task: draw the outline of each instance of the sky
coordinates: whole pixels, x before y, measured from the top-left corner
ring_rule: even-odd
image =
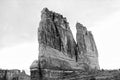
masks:
[[[22,70],[23,68],[29,75],[29,68],[33,61],[37,59],[38,59],[38,47],[37,34],[37,30],[39,25],[41,13],[41,10],[45,7],[49,8],[48,9],[59,13],[66,17],[69,23],[71,29],[75,38],[76,33],[76,29],[75,26],[76,22],[79,22],[88,28],[88,30],[92,31],[97,47],[99,54],[99,60],[100,68],[103,69],[119,69],[120,67],[120,52],[119,48],[120,42],[120,35],[119,37],[120,31],[120,5],[120,0],[0,0],[0,68],[7,69],[18,69]]]

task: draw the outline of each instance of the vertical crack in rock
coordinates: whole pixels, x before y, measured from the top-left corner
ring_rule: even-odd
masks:
[[[31,71],[34,72],[35,70],[36,74],[37,75],[42,74],[42,80],[57,80],[65,78],[64,74],[69,75],[73,74],[75,75],[79,75],[80,74],[74,73],[74,70],[80,71],[78,70],[95,69],[99,69],[98,58],[98,54],[97,50],[92,33],[89,31],[88,31],[86,27],[79,23],[76,23],[76,30],[77,28],[76,38],[77,42],[74,41],[73,35],[70,29],[69,24],[66,19],[66,18],[59,14],[48,10],[49,9],[45,8],[41,11],[41,19],[38,30],[38,34],[39,50],[39,55],[37,65],[38,63],[38,68],[34,67],[35,69],[32,68]],[[66,79],[68,80],[69,78],[67,77]],[[34,65],[37,63],[33,62],[35,63]]]

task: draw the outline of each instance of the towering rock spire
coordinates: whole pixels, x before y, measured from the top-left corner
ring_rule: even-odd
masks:
[[[49,80],[49,78],[52,78],[61,77],[58,79],[62,79],[61,76],[63,76],[64,74],[68,74],[70,73],[64,71],[68,70],[70,71],[77,70],[85,70],[86,68],[86,67],[90,69],[99,69],[98,58],[98,54],[94,40],[92,35],[90,31],[87,31],[86,27],[79,23],[76,24],[77,33],[76,37],[77,41],[77,44],[75,41],[73,37],[72,33],[70,29],[69,24],[66,19],[66,18],[59,14],[48,10],[49,9],[45,8],[41,11],[41,19],[38,30],[38,34],[39,50],[38,66],[37,67],[32,66],[32,70],[31,71],[34,72],[33,70],[37,70],[36,68],[38,67],[39,72],[38,70],[37,74],[41,73],[41,77],[45,78],[45,80]],[[56,75],[54,74],[55,72],[57,75]],[[57,76],[58,74],[60,76]],[[36,63],[35,64],[36,66]],[[33,69],[34,68],[36,69]],[[51,76],[52,75],[54,76]]]
[[[76,44],[69,26],[69,24],[66,19],[66,18],[59,14],[48,10],[49,9],[45,8],[41,11],[41,19],[38,30],[38,34],[39,48],[39,60],[43,62],[45,60],[44,64],[41,63],[41,66],[43,66],[47,68],[56,67],[56,66],[54,60],[55,59],[56,61],[59,60],[61,61],[56,62],[57,66],[58,64],[60,69],[61,67],[62,69],[61,65],[62,64],[57,62],[63,61],[62,62],[62,63],[65,62],[69,64],[70,66],[68,67],[76,67],[75,63],[77,65],[82,63],[86,64],[91,68],[99,68],[98,61],[98,54],[94,40],[91,32],[86,30],[88,29],[81,24],[79,23],[76,24],[77,33],[76,36],[77,44]],[[74,66],[72,63],[71,65],[70,58],[72,62],[73,60],[74,62]],[[61,58],[64,58],[64,60],[59,59]],[[51,65],[52,62],[54,62],[54,64]],[[68,57],[68,59],[70,60],[66,61]],[[80,65],[78,66],[81,67]],[[67,64],[66,66],[68,66]],[[57,58],[58,57],[60,58]]]
[[[73,36],[67,21],[66,18],[59,14],[48,10],[49,9],[45,8],[42,11],[41,20],[38,31],[38,37],[39,45],[49,46],[50,47],[59,51],[63,52],[63,54],[67,55],[72,58],[74,58],[76,54],[76,47],[75,49],[76,45],[75,40],[74,41]]]
[[[89,67],[95,69],[93,68],[99,69],[98,58],[98,53],[94,39],[92,33],[86,29],[87,28],[82,25],[83,24],[77,23],[76,26],[77,32],[76,37],[78,48],[78,53],[80,63],[81,61],[87,64]]]

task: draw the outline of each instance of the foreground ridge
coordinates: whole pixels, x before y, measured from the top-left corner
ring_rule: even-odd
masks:
[[[74,38],[69,26],[69,23],[68,23],[66,18],[59,14],[48,10],[49,9],[45,8],[41,11],[41,19],[38,30],[38,34],[39,50],[39,58],[33,62],[30,68],[31,68],[31,76],[32,80],[40,79],[43,80],[57,80],[61,79],[68,80],[72,79],[76,80],[77,78],[77,77],[80,79],[80,76],[77,75],[83,75],[79,72],[81,71],[85,71],[83,72],[94,70],[99,70],[98,56],[98,52],[96,46],[92,33],[85,28],[82,24],[78,23],[76,23],[76,27],[77,31],[76,38],[77,42],[75,42]],[[36,73],[36,75],[33,74]],[[83,73],[86,74],[88,73]]]

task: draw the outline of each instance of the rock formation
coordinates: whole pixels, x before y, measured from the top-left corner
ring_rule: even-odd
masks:
[[[77,42],[78,60],[79,63],[83,63],[87,64],[90,69],[99,69],[98,58],[98,53],[95,43],[92,33],[89,31],[87,31],[86,26],[85,28],[82,24],[78,23],[76,25],[77,32],[76,37]]]
[[[5,70],[1,69],[0,72],[0,80],[30,80],[30,77],[24,72],[26,71],[21,72],[19,72],[21,71],[16,69],[12,70]]]
[[[33,77],[38,77],[42,80],[60,80],[58,79],[70,80],[65,76],[78,75],[79,72],[77,72],[81,70],[83,71],[95,69],[99,69],[98,58],[98,54],[97,50],[93,37],[92,33],[89,31],[87,31],[86,27],[85,27],[79,23],[76,24],[77,33],[76,38],[77,42],[76,43],[74,39],[72,33],[70,29],[69,24],[66,19],[66,18],[59,14],[48,10],[49,9],[45,8],[41,11],[41,19],[38,30],[38,34],[39,50],[39,56],[38,61],[34,61],[30,68],[31,68],[31,72],[32,80],[36,80],[38,79]],[[39,76],[34,75],[36,74]]]
[[[32,65],[30,67],[31,76],[31,80],[40,80],[40,74],[38,73],[40,73],[38,64],[38,60],[34,60],[36,61],[33,61]]]

